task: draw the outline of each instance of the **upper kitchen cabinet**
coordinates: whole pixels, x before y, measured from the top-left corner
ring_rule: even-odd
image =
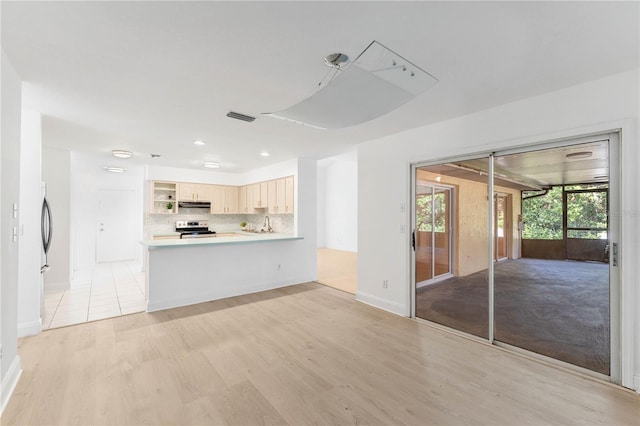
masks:
[[[239,194],[239,203],[238,212],[242,214],[249,214],[254,213],[253,198],[253,185],[247,185],[238,188]]]
[[[253,187],[253,208],[268,208],[268,182],[261,182],[252,185]]]
[[[225,213],[230,214],[235,214],[239,213],[239,187],[233,186],[228,186],[225,190],[225,206],[226,210]]]
[[[231,186],[211,185],[211,192],[212,196],[211,205],[211,214],[238,214],[238,204],[239,192],[238,187]]]
[[[177,204],[176,200],[177,192],[177,185],[175,182],[153,181],[151,193],[152,197],[151,204],[151,214],[173,214],[177,213]]]
[[[267,182],[268,194],[268,214],[279,214],[279,209],[284,207],[284,179],[278,179],[276,180],[272,180]]]
[[[210,187],[211,191],[211,214],[223,214],[225,205],[225,187],[218,185],[213,185]]]
[[[293,191],[294,185],[293,176],[274,180],[268,182],[268,212],[271,214],[284,214],[293,213]]]
[[[179,201],[212,201],[211,191],[210,189],[211,185],[204,184],[188,183],[180,183],[178,186],[178,193]]]
[[[290,176],[285,179],[285,209],[284,213],[294,213],[294,176]]]

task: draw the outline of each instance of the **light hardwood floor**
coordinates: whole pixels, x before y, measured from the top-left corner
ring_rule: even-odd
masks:
[[[357,253],[352,252],[323,248],[317,250],[318,270],[318,282],[325,285],[353,294],[357,292]]]
[[[271,291],[148,314],[142,313],[53,330],[19,340],[19,350],[25,371],[2,418],[2,425],[19,424],[102,424],[221,424],[244,425],[275,424],[387,424],[391,425],[462,424],[526,425],[575,424],[638,425],[640,414],[640,395],[524,358],[354,301],[351,295],[312,282]]]

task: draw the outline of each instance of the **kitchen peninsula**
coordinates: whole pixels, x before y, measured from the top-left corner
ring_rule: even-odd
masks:
[[[304,271],[289,259],[295,259],[295,254],[300,248],[303,238],[287,234],[270,233],[256,234],[239,231],[233,236],[225,236],[195,239],[168,239],[143,241],[145,256],[147,312],[150,312],[266,290],[299,283]]]
[[[145,238],[142,242],[145,260],[147,312],[150,312],[267,290],[308,281],[315,276],[315,258],[304,254],[313,250],[316,242],[302,238],[297,232],[298,201],[296,196],[298,188],[295,176],[298,172],[296,163],[296,170],[284,166],[282,174],[264,174],[239,186],[225,183],[157,179],[148,181],[149,201],[145,223]]]

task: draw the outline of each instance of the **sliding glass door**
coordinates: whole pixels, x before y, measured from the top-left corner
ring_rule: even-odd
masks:
[[[417,259],[416,270],[416,281],[420,283],[429,283],[443,278],[451,274],[451,218],[452,188],[445,187],[424,182],[418,182],[416,196],[416,213],[417,217],[416,238],[416,255]]]
[[[486,268],[487,260],[487,208],[486,189],[487,173],[479,174],[459,164],[451,163],[420,167],[415,170],[414,223],[413,239],[415,248],[413,266],[416,291],[416,316],[440,324],[478,336],[488,338],[488,320],[487,309],[488,293]],[[460,199],[470,201],[460,205]],[[477,161],[486,163],[486,159]]]
[[[416,317],[486,339],[495,344],[520,348],[610,376],[613,382],[619,381],[618,337],[619,333],[619,299],[617,261],[617,217],[608,213],[617,207],[616,195],[617,133],[546,145],[535,149],[500,153],[484,158],[453,160],[436,164],[414,166],[413,250],[414,310]]]
[[[503,260],[508,258],[507,248],[509,237],[508,239],[510,228],[510,221],[508,217],[508,207],[509,195],[496,193],[494,197],[494,227],[495,231],[494,235],[495,239],[494,248],[494,260]]]

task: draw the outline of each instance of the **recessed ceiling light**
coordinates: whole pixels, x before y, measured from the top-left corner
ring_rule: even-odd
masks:
[[[220,164],[216,162],[205,162],[204,165],[204,167],[209,168],[220,168]]]
[[[575,152],[567,154],[566,153],[566,158],[569,159],[580,159],[587,158],[592,156],[592,152],[590,151],[581,151],[579,152]]]
[[[112,155],[119,158],[128,158],[132,157],[132,152],[124,150],[112,150]]]
[[[200,140],[194,140],[193,144],[200,146],[206,145],[206,143],[204,141]]]
[[[112,166],[105,166],[104,169],[109,172],[116,173],[122,173],[126,171],[126,169],[122,167]]]
[[[264,157],[268,157],[270,156],[269,152],[264,151],[259,154]]]

